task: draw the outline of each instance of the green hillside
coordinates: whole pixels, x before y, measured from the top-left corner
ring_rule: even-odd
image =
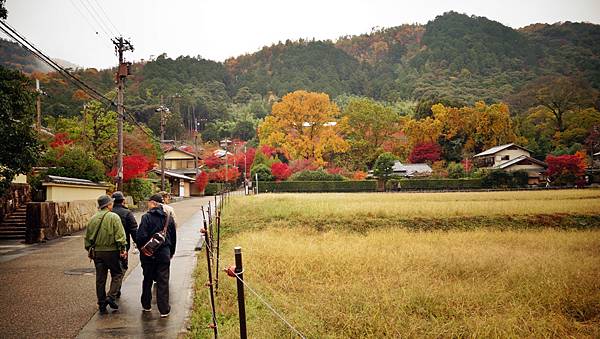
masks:
[[[220,63],[196,57],[179,57],[173,60],[164,54],[149,62],[134,64],[132,77],[128,78],[126,103],[141,121],[157,128],[151,119],[161,96],[166,104],[176,107],[178,125],[189,129],[196,118],[202,128],[232,129],[233,124],[216,126],[217,121],[231,121],[244,115],[251,119],[259,119],[273,99],[298,89],[328,93],[333,98],[350,95],[365,96],[397,105],[407,101],[418,103],[416,111],[418,117],[429,115],[431,105],[439,102],[455,106],[470,105],[480,100],[490,103],[507,101],[525,85],[543,76],[561,74],[584,80],[597,90],[600,86],[600,25],[582,23],[535,24],[516,30],[486,18],[448,12],[423,25],[414,24],[374,30],[367,34],[340,37],[335,41],[293,41],[279,42],[254,53],[232,58]],[[52,116],[72,116],[78,114],[86,98],[56,74],[50,74],[41,81],[51,95],[44,100],[44,110]],[[29,72],[36,70],[30,56],[12,42],[0,41],[2,64]],[[77,70],[78,75],[107,93],[113,89],[113,70]],[[243,105],[254,105],[252,109]]]

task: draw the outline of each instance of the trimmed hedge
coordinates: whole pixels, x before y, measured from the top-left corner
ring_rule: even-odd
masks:
[[[205,189],[204,194],[206,196],[215,195],[220,193],[224,188],[225,187],[223,183],[208,183]]]
[[[276,193],[287,192],[375,192],[377,189],[377,181],[371,180],[366,180],[364,181],[293,181],[271,182],[259,182],[258,186],[260,192],[272,192]]]
[[[475,189],[482,188],[482,179],[398,179],[392,179],[387,183],[392,190],[430,190],[463,189]]]

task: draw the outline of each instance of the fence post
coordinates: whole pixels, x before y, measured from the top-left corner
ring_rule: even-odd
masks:
[[[214,296],[213,284],[211,264],[211,256],[209,252],[212,250],[212,245],[207,243],[206,250],[207,266],[208,272],[208,276],[209,282],[208,280],[207,286],[209,287],[211,307],[212,313],[212,322],[209,327],[213,328],[214,334],[214,338],[217,339],[218,335],[218,331],[216,317],[215,301]],[[205,235],[207,231],[206,226],[206,221],[204,226]]]
[[[235,260],[235,272],[237,276],[236,283],[237,281],[237,294],[239,314],[240,330],[240,339],[246,339],[247,337],[245,306],[244,288],[243,279],[242,249],[240,246],[234,248]]]
[[[216,254],[216,268],[215,289],[215,293],[219,292],[218,291],[219,272],[220,242],[220,234],[221,214],[219,210],[218,209],[215,211],[216,215],[217,231]]]

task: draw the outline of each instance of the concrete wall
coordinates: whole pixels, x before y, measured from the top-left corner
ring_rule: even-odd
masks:
[[[17,184],[27,184],[27,176],[23,174],[19,174],[13,179],[12,183]]]
[[[97,211],[97,202],[94,200],[86,200],[82,201],[62,202],[41,202],[37,203],[33,202],[27,204],[27,217],[26,222],[27,226],[26,239],[26,243],[33,243],[57,238],[66,235],[72,234],[85,228],[89,220]]]
[[[96,200],[100,196],[106,194],[107,190],[107,186],[89,186],[65,184],[49,183],[43,183],[43,186],[46,187],[46,201],[61,202],[65,202],[83,200]]]

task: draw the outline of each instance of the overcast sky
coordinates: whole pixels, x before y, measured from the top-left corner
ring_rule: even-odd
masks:
[[[501,1],[469,0],[406,1],[396,0],[307,0],[300,1],[270,0],[259,1],[241,0],[74,0],[8,0],[6,6],[8,10],[8,22],[38,47],[52,57],[64,59],[84,67],[108,68],[117,63],[109,38],[120,33],[131,41],[135,48],[135,52],[125,54],[128,60],[148,59],[165,52],[171,57],[182,55],[200,56],[217,61],[242,54],[255,52],[263,46],[288,39],[295,40],[299,38],[334,39],[343,35],[367,33],[374,27],[392,27],[407,23],[425,23],[450,10],[489,18],[515,28],[538,22],[549,23],[569,21],[600,23],[600,0],[505,0]]]

